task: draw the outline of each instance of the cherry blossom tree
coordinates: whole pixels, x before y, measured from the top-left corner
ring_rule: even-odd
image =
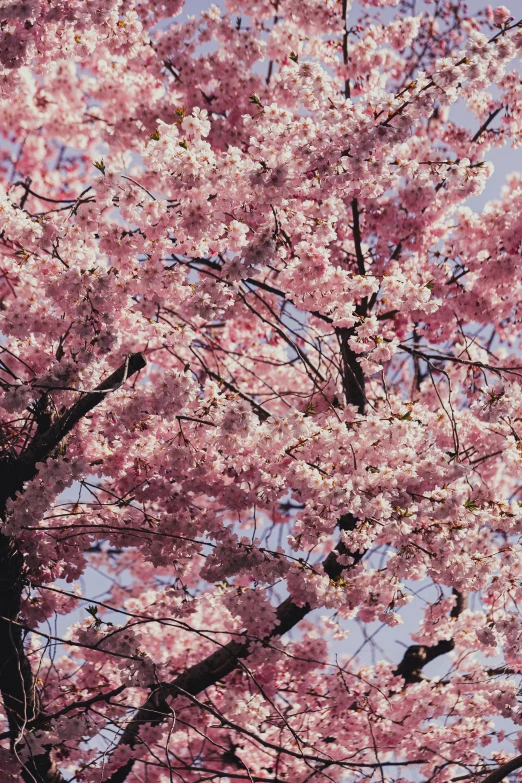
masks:
[[[1,781],[20,783],[135,783],[405,781],[495,783],[522,768],[522,738],[519,690],[522,670],[522,504],[518,501],[522,471],[522,175],[510,174],[499,198],[476,207],[492,173],[491,150],[522,147],[522,22],[504,6],[473,13],[459,0],[303,0],[231,0],[194,16],[182,0],[1,0],[0,173],[0,601]]]

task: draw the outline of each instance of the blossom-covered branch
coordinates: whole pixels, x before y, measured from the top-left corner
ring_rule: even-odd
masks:
[[[198,13],[184,0],[31,0],[0,4],[0,505],[0,757],[3,779],[12,783],[202,783],[209,780],[400,783],[410,777],[431,783],[516,776],[522,742],[518,698],[522,670],[521,339],[522,178],[511,173],[499,195],[492,187],[492,149],[518,149],[522,139],[521,22],[504,5],[470,13],[464,2],[387,0],[225,0]]]

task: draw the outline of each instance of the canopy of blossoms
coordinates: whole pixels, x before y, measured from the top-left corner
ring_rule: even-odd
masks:
[[[498,199],[476,206],[492,172],[491,149],[522,147],[522,12],[501,6],[473,13],[457,0],[249,0],[233,0],[192,15],[191,0],[1,0],[0,17],[0,732],[1,777],[8,783],[225,783],[496,782],[522,767],[522,717],[519,706],[522,665],[522,503],[518,502],[522,470],[522,175],[510,174]]]

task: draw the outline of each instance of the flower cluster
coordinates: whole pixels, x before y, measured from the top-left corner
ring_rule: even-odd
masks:
[[[521,746],[517,694],[522,665],[522,504],[522,400],[520,314],[522,285],[522,176],[511,174],[499,196],[477,207],[493,170],[490,150],[522,144],[521,24],[504,5],[470,17],[465,2],[425,3],[415,16],[403,0],[231,0],[192,16],[180,0],[85,0],[42,2],[0,3],[0,480],[0,622],[1,762],[5,780],[82,783],[228,779],[304,782],[311,779],[449,782],[501,765]]]

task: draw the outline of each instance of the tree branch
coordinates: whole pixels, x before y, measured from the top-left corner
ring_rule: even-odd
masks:
[[[242,660],[249,656],[248,637],[243,642],[232,641],[203,660],[190,667],[173,681],[160,684],[151,694],[144,704],[135,714],[123,733],[117,747],[124,745],[134,748],[139,741],[139,732],[142,725],[158,725],[172,715],[172,710],[167,701],[181,694],[195,696],[223,679],[239,667]],[[433,647],[415,645],[409,648],[395,672],[403,676],[407,684],[419,681],[422,667],[439,656],[453,649],[453,640],[444,640]],[[312,610],[308,604],[301,607],[296,605],[291,598],[287,598],[277,609],[279,624],[261,641],[265,643],[288,632]],[[353,566],[361,560],[366,552],[350,552],[343,542],[339,542],[335,551],[331,552],[323,563],[323,568],[332,581],[337,581],[347,568],[339,563],[337,555],[350,555],[354,560]],[[136,759],[132,758],[106,778],[103,783],[124,783],[133,768]],[[357,521],[350,513],[340,518],[339,526],[342,531],[354,531]],[[456,592],[457,602],[450,614],[456,618],[466,606],[466,597]],[[498,779],[482,783],[497,783]]]
[[[346,328],[336,329],[340,347],[342,363],[342,382],[346,403],[354,405],[357,407],[359,413],[364,413],[366,400],[365,387],[365,379],[363,371],[355,353],[349,346],[349,339],[355,335],[353,327],[349,329]]]
[[[522,767],[522,753],[503,765],[502,765],[497,769],[492,772],[479,782],[481,783],[499,783],[512,772]]]
[[[420,645],[412,645],[407,648],[401,661],[395,670],[393,674],[400,676],[404,679],[406,685],[421,681],[423,679],[422,674],[422,668],[440,656],[451,652],[454,648],[454,643],[453,639],[441,640],[434,646]],[[467,600],[465,595],[454,590],[453,593],[457,598],[456,603],[450,613],[450,617],[457,618],[467,606]]]
[[[24,648],[24,630],[17,621],[21,611],[22,593],[25,583],[24,558],[13,535],[0,534],[0,689],[5,707],[13,751],[22,741],[25,730],[35,723],[41,714],[41,707],[32,670]],[[26,450],[16,459],[4,460],[0,468],[0,519],[5,522],[7,499],[15,497],[17,492],[23,492],[24,484],[38,474],[37,463],[43,462],[52,455],[78,422],[111,392],[118,388],[132,375],[144,367],[146,363],[143,355],[138,353],[127,358],[124,363],[92,392],[82,393],[78,401],[54,421],[49,417],[47,429],[39,427]],[[22,778],[26,783],[66,783],[53,759],[49,750],[45,753],[32,757],[23,765]]]
[[[83,393],[74,405],[66,411],[44,432],[35,436],[20,461],[22,470],[27,470],[27,477],[22,479],[26,481],[36,475],[35,464],[46,460],[82,418],[104,400],[106,395],[120,388],[127,379],[146,366],[146,361],[142,353],[136,353],[129,356],[122,365],[109,376],[91,392]]]
[[[476,143],[484,132],[485,132],[490,124],[505,106],[502,105],[495,110],[491,112],[481,127],[480,127],[471,140],[472,143]]]
[[[362,244],[360,224],[358,202],[355,197],[352,202],[353,232],[356,255],[357,263],[359,274],[363,276],[366,274],[365,267],[364,255],[362,251]]]
[[[216,651],[203,660],[189,668],[170,683],[163,683],[154,690],[126,727],[118,744],[133,747],[139,742],[139,730],[143,724],[158,725],[173,713],[166,699],[176,697],[182,691],[195,696],[220,681],[239,667],[241,660],[249,656],[249,637],[245,636],[244,641],[232,641]],[[278,623],[261,642],[266,643],[275,637],[282,636],[298,624],[311,610],[310,604],[299,606],[289,597],[277,607],[277,617]],[[334,551],[329,554],[323,563],[323,569],[332,581],[337,581],[346,567],[339,563],[337,555],[350,555],[354,561],[353,566],[360,561],[366,552],[350,552],[341,540]],[[122,766],[105,779],[105,783],[123,783],[132,770],[135,759],[131,758]],[[339,526],[342,531],[349,532],[355,529],[357,521],[350,513],[340,517]]]

